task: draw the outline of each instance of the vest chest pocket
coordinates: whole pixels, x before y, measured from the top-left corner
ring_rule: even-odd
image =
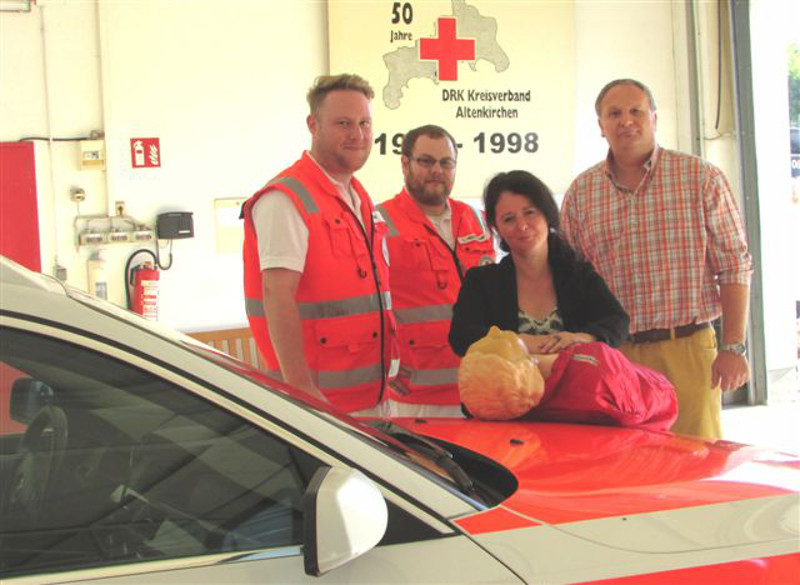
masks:
[[[336,216],[323,218],[330,238],[332,252],[334,256],[341,258],[352,258],[355,263],[355,269],[361,278],[366,278],[369,272],[369,252],[360,227],[354,224],[357,220],[343,213]]]
[[[380,358],[380,319],[377,313],[370,314],[331,318],[318,321],[313,326],[314,343],[316,348],[314,359],[315,363],[312,368],[319,370],[344,370],[379,362]]]
[[[333,254],[337,256],[352,256],[353,254],[349,233],[349,228],[347,224],[346,219],[340,216],[330,217],[326,216],[324,219],[330,239]]]
[[[427,239],[408,237],[400,240],[398,248],[398,254],[391,257],[391,262],[408,269],[418,269],[431,270],[433,266],[431,257],[431,253]]]
[[[354,257],[368,255],[368,250],[361,227],[356,224],[357,220],[342,213],[332,217],[325,217],[324,220],[329,236],[333,253],[337,256],[344,257]]]
[[[457,359],[449,348],[448,337],[450,325],[449,321],[417,323],[401,326],[399,333],[401,348],[401,366],[404,361],[409,363],[415,370],[434,369],[453,366],[451,362],[457,363]]]

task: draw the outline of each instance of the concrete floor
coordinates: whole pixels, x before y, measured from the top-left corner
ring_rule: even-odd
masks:
[[[770,384],[768,405],[754,406],[733,406],[724,408],[722,413],[723,435],[726,440],[769,447],[795,454],[800,455],[800,363],[797,370],[787,374],[781,379]]]

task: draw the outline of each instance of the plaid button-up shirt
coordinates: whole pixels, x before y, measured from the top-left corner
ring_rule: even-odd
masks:
[[[727,180],[719,169],[697,157],[657,147],[646,165],[646,174],[633,192],[616,183],[612,170],[610,150],[607,159],[579,175],[566,193],[562,207],[562,228],[568,241],[594,265],[631,317],[630,333],[712,320],[721,314],[719,283],[749,284],[752,268],[752,260],[747,248],[741,219]]]

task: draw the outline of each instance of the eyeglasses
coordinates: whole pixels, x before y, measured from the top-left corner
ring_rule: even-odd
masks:
[[[451,158],[445,158],[438,160],[428,156],[423,156],[421,157],[411,157],[411,159],[424,168],[428,169],[432,168],[436,165],[437,161],[442,170],[451,170],[456,167],[457,161]]]

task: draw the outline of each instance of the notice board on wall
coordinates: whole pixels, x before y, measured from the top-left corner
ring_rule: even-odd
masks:
[[[5,256],[37,272],[41,270],[40,242],[35,169],[34,146],[32,142],[2,142],[0,146],[0,254]]]
[[[564,192],[574,177],[573,159],[575,135],[575,43],[573,2],[494,2],[487,0],[441,0],[415,1],[373,0],[369,2],[329,2],[330,73],[356,73],[366,78],[374,87],[374,142],[370,159],[357,175],[375,200],[382,201],[399,192],[403,181],[400,162],[400,144],[406,131],[424,124],[438,124],[454,134],[459,150],[457,176],[452,196],[457,199],[479,199],[487,180],[497,172],[523,168],[539,176],[556,193]]]

